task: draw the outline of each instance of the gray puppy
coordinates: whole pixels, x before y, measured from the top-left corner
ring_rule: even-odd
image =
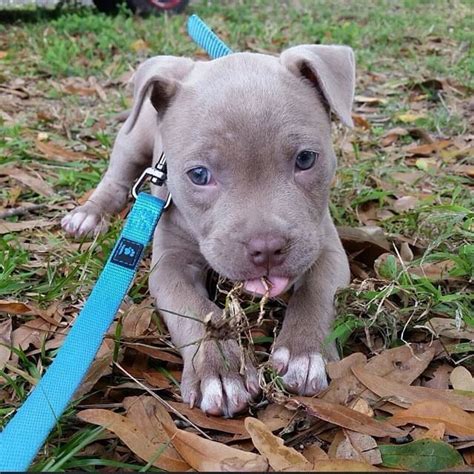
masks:
[[[354,93],[355,67],[352,49],[342,46],[301,45],[287,49],[278,57],[249,53],[238,53],[207,62],[168,56],[152,57],[139,67],[134,78],[134,104],[131,114],[120,131],[114,145],[108,170],[90,199],[65,217],[61,223],[67,232],[77,236],[101,231],[105,216],[119,212],[126,204],[131,185],[144,169],[157,161],[162,151],[166,152],[168,169],[168,188],[174,203],[162,217],[154,237],[153,270],[150,276],[150,288],[165,321],[175,345],[180,348],[184,363],[181,389],[184,400],[210,414],[231,416],[244,409],[260,390],[256,370],[248,360],[245,370],[240,370],[240,348],[235,340],[222,340],[219,349],[213,341],[196,344],[204,335],[204,325],[197,322],[210,314],[217,319],[222,312],[209,298],[204,285],[208,267],[230,280],[243,282],[244,289],[259,296],[266,292],[262,277],[267,277],[271,298],[293,288],[281,331],[276,341],[270,361],[289,390],[304,395],[316,394],[327,386],[325,360],[337,359],[336,346],[324,344],[334,318],[333,300],[337,288],[347,286],[350,275],[348,262],[328,209],[329,188],[337,166],[331,140],[330,112],[334,112],[345,125],[352,126],[351,109]],[[189,315],[194,319],[179,317],[175,313]]]

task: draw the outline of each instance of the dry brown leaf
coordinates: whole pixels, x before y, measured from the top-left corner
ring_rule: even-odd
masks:
[[[433,425],[420,437],[417,439],[423,439],[442,440],[444,437],[446,429],[446,427],[444,423],[438,423]]]
[[[135,350],[139,352],[147,355],[155,359],[181,365],[183,364],[182,358],[178,355],[172,353],[172,352],[157,348],[152,346],[141,344],[134,344],[129,346]]]
[[[30,230],[34,228],[46,227],[50,227],[56,225],[56,221],[51,221],[40,219],[36,220],[31,220],[25,221],[11,222],[0,220],[0,235],[6,234],[14,232],[20,232],[26,230]]]
[[[75,400],[79,399],[91,391],[96,384],[102,377],[111,373],[112,371],[111,365],[114,358],[114,341],[105,338],[98,351],[94,360],[88,370],[87,373],[78,389],[74,394],[73,399]]]
[[[338,459],[332,460],[321,460],[316,463],[314,467],[314,472],[382,472],[383,470],[376,467],[372,465],[362,462],[358,461]]]
[[[258,419],[264,423],[272,432],[286,427],[294,417],[294,412],[288,409],[282,405],[276,404],[270,404],[262,410],[259,410],[257,414]]]
[[[305,458],[313,465],[314,465],[321,460],[328,460],[329,458],[328,454],[317,444],[314,444],[307,446],[303,449],[302,453]]]
[[[326,365],[326,369],[329,376],[332,380],[341,378],[352,374],[351,369],[352,365],[365,365],[367,362],[367,357],[362,353],[358,352],[350,355],[339,361],[335,362],[330,362]]]
[[[320,399],[299,396],[289,399],[290,404],[294,403],[298,406],[303,407],[309,415],[314,416],[328,422],[347,429],[377,437],[383,437],[388,436],[397,437],[402,436],[406,433],[399,429],[393,430],[389,423],[378,421],[366,415],[344,406],[328,402]]]
[[[45,181],[39,176],[35,176],[26,170],[16,166],[5,166],[0,168],[0,175],[5,175],[13,178],[20,182],[34,191],[38,194],[45,197],[50,197],[55,194],[54,189]]]
[[[398,213],[400,213],[416,208],[418,203],[419,202],[417,198],[413,196],[403,196],[395,201],[392,205],[393,209]]]
[[[441,140],[421,145],[412,146],[408,147],[405,151],[409,154],[415,156],[428,156],[435,152],[439,151],[453,144],[452,140]]]
[[[77,413],[78,418],[86,422],[101,426],[112,432],[119,437],[124,444],[135,454],[146,462],[150,462],[156,467],[167,470],[174,471],[182,471],[189,468],[187,463],[168,456],[164,451],[168,445],[164,443],[155,443],[146,437],[146,434],[141,431],[132,420],[108,410],[100,409],[88,409]]]
[[[453,171],[457,174],[461,174],[466,175],[470,177],[474,177],[474,165],[457,165],[453,167]]]
[[[420,171],[413,171],[409,172],[394,172],[389,175],[395,180],[409,185],[412,186],[424,176],[424,173]]]
[[[50,333],[51,328],[51,324],[47,322],[40,317],[26,322],[12,332],[12,347],[19,348],[24,351],[31,345],[38,349],[42,346],[45,340]]]
[[[432,263],[424,263],[420,265],[408,267],[408,273],[414,274],[418,276],[427,278],[433,281],[437,281],[451,279],[455,279],[448,274],[456,265],[452,260],[445,260],[441,261]]]
[[[360,114],[352,113],[352,118],[354,122],[354,124],[358,127],[368,130],[371,128],[371,125],[367,118]]]
[[[148,328],[150,324],[152,315],[154,312],[154,308],[150,306],[150,302],[146,300],[139,305],[132,306],[132,307],[126,314],[123,319],[122,332],[122,337],[136,338],[142,336]]]
[[[49,142],[44,142],[37,140],[35,143],[38,150],[47,158],[51,160],[62,162],[74,162],[83,160],[87,158],[85,154],[66,149],[56,144]]]
[[[426,400],[435,400],[451,404],[468,411],[474,411],[474,397],[461,395],[453,390],[437,390],[426,387],[410,386],[397,382],[390,378],[378,376],[364,368],[360,366],[355,366],[352,370],[357,379],[370,390],[380,397],[385,398],[393,403],[402,407],[407,407],[414,403]]]
[[[429,380],[424,382],[423,385],[424,386],[435,389],[449,389],[449,375],[453,369],[453,367],[445,363],[438,367],[434,370],[432,378]]]
[[[381,141],[381,145],[384,147],[390,146],[392,144],[397,141],[400,136],[403,136],[408,135],[408,131],[404,128],[400,127],[396,127],[387,131],[382,137]]]
[[[471,392],[474,392],[474,379],[470,371],[466,368],[462,366],[458,366],[454,368],[450,375],[450,381],[453,389]]]
[[[38,309],[32,305],[17,301],[7,300],[0,300],[0,312],[4,312],[9,314],[22,315],[34,315],[38,314]]]
[[[10,358],[12,342],[12,319],[8,318],[0,323],[0,370],[2,370]]]
[[[374,417],[374,412],[372,408],[371,408],[366,400],[362,398],[359,398],[349,407],[356,411],[357,411],[366,415],[372,418]]]
[[[436,348],[434,344],[413,344],[410,346],[406,345],[384,351],[370,360],[365,367],[369,371],[374,374],[383,377],[387,376],[394,381],[410,384],[424,372],[433,358],[436,352]],[[346,404],[355,398],[362,396],[370,400],[377,400],[357,379],[353,374],[340,379],[333,380],[330,385],[327,391],[323,394],[322,398],[328,401],[341,404]]]
[[[175,461],[184,463],[184,461],[175,449],[170,443],[170,438],[164,428],[160,417],[163,413],[160,402],[151,396],[141,395],[143,396],[136,396],[126,397],[122,402],[124,407],[127,411],[126,418],[132,421],[142,433],[145,433],[148,439],[155,444],[163,443],[169,446],[163,452],[168,456],[177,460]]]
[[[163,390],[169,388],[173,386],[173,381],[163,373],[156,371],[151,372],[147,371],[143,372],[143,376],[148,384],[152,386]],[[181,373],[176,371],[170,371],[170,375],[180,382]]]
[[[292,448],[284,446],[284,441],[280,438],[272,434],[272,433],[264,423],[255,418],[247,417],[245,420],[245,426],[252,439],[252,441],[257,450],[267,459],[270,466],[276,471],[286,470],[293,468],[297,465],[299,470],[311,470],[312,466],[301,453]]]
[[[198,408],[191,409],[187,404],[169,401],[169,404],[179,412],[199,427],[239,435],[247,435],[247,431],[245,428],[243,419],[232,419],[207,415]]]
[[[426,118],[426,115],[422,113],[417,113],[407,112],[409,113],[404,113],[396,115],[397,119],[404,123],[411,123],[423,118]]]
[[[460,437],[465,437],[474,436],[474,414],[470,414],[463,410],[444,401],[432,400],[426,400],[411,405],[408,409],[395,414],[389,421],[396,426],[401,426],[410,423],[429,428],[441,423],[445,424],[446,433]]]
[[[378,448],[377,443],[373,437],[366,434],[359,433],[349,430],[344,430],[345,438],[338,446],[336,452],[336,459],[344,459],[360,461],[373,465],[382,463],[382,459],[381,454]]]
[[[438,336],[442,336],[453,339],[466,339],[474,341],[474,329],[467,326],[465,322],[456,320],[451,318],[444,318],[439,317],[435,318],[431,318],[428,323],[428,324],[434,331]]]
[[[371,97],[360,95],[356,95],[354,98],[355,102],[359,103],[370,104],[383,104],[387,103],[387,100],[383,98],[379,97]]]
[[[168,424],[164,426],[170,437],[175,448],[183,458],[192,468],[198,471],[220,471],[255,472],[267,470],[268,464],[262,456],[233,448],[223,444],[203,438],[195,434],[178,429],[174,426]]]

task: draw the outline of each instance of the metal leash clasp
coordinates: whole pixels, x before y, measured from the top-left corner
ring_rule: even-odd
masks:
[[[149,179],[151,183],[158,186],[162,186],[166,181],[167,177],[166,158],[164,152],[162,152],[161,156],[154,167],[150,167],[146,168],[138,179],[133,186],[131,193],[134,199],[137,199],[138,193],[143,184]],[[171,203],[171,196],[169,192],[167,198],[164,208],[168,208]]]

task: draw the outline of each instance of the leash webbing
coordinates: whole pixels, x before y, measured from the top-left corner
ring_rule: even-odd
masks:
[[[162,212],[165,202],[148,194],[140,193],[128,217],[124,228],[92,292],[51,365],[18,411],[0,434],[0,471],[23,471],[27,469],[65,409],[86,374],[119,307],[132,282],[145,247],[152,238],[154,230]]]
[[[166,202],[148,194],[140,193],[128,217],[123,230],[95,286],[53,362],[21,407],[0,434],[0,471],[26,471],[70,401],[93,361],[105,334],[110,326],[132,282],[145,247],[151,239]],[[192,15],[188,21],[188,32],[192,39],[214,59],[232,53],[231,49],[227,47],[197,15]],[[147,169],[139,180],[138,185],[144,176],[156,177],[153,169]]]
[[[210,57],[214,59],[231,54],[232,50],[201,20],[198,15],[192,15],[188,20],[187,29],[190,36],[201,48],[205,50]]]

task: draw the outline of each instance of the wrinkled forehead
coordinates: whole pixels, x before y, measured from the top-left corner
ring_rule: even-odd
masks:
[[[218,142],[221,147],[238,145],[243,152],[262,147],[281,147],[282,143],[288,146],[293,146],[292,142],[307,141],[318,138],[327,139],[330,133],[330,121],[316,90],[303,80],[295,76],[283,66],[276,57],[249,53],[238,53],[214,61],[197,63],[192,73],[183,85],[172,111],[174,125],[179,122],[186,133],[180,139],[193,147]]]

